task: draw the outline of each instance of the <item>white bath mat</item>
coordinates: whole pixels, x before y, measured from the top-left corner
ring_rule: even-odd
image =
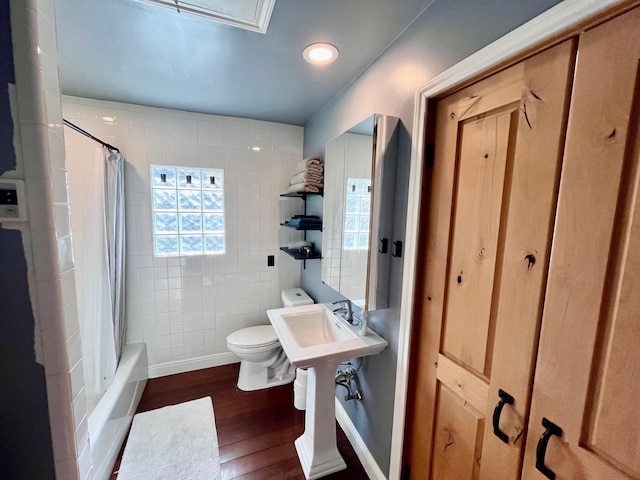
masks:
[[[130,433],[125,448],[117,480],[220,480],[220,465],[218,444],[213,407],[210,396],[199,399],[138,414],[134,416]]]

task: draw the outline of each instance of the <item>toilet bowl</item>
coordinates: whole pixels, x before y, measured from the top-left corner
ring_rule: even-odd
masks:
[[[238,388],[244,391],[252,391],[290,383],[295,379],[295,369],[290,363],[280,344],[274,329],[271,325],[260,325],[241,329],[230,334],[227,338],[227,349],[241,360],[239,376],[237,384]],[[282,290],[282,302],[285,307],[313,304],[313,300],[300,288]]]

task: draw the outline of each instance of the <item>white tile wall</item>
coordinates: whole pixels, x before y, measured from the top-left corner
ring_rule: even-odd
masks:
[[[334,215],[325,215],[325,228],[322,245],[324,257],[322,265],[322,277],[325,282],[344,296],[353,300],[360,304],[364,301],[366,290],[366,277],[368,257],[368,250],[348,250],[343,248],[344,238],[346,184],[347,178],[371,179],[372,140],[371,136],[347,133],[342,135],[328,143],[325,164],[325,189],[336,191],[340,194],[325,198],[324,212],[340,212]]]
[[[321,266],[322,281],[335,290],[340,292],[340,275],[344,219],[344,203],[343,198],[345,194],[344,165],[345,136],[341,135],[327,143],[324,166],[324,185],[325,191],[335,192],[335,195],[328,195],[324,198],[323,211],[323,227],[322,244],[323,258]]]
[[[252,325],[269,323],[265,311],[281,306],[280,293],[282,289],[299,286],[300,263],[280,252],[278,247],[300,238],[301,233],[278,226],[282,220],[302,211],[303,201],[279,196],[286,188],[294,166],[302,160],[303,128],[295,126],[64,96],[63,109],[65,118],[120,149],[126,158],[127,270],[127,342],[146,341],[150,367],[174,363],[188,364],[190,360],[227,353],[226,336],[234,330]],[[153,258],[149,171],[149,164],[224,168],[226,188],[226,255],[161,258]],[[74,251],[81,252],[84,198],[97,144],[69,129],[65,134]],[[276,255],[276,267],[267,267],[267,255]],[[251,151],[254,146],[262,147],[260,152]]]
[[[344,249],[341,253],[340,282],[340,293],[346,297],[352,299],[360,304],[365,302],[367,262],[369,254],[368,250],[350,250]],[[345,166],[344,178],[371,179],[371,162],[373,141],[371,136],[356,134],[345,134],[345,157],[349,159]]]

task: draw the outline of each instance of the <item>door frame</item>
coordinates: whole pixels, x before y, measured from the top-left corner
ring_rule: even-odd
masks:
[[[637,5],[639,1],[619,0],[565,0],[451,67],[418,88],[415,96],[410,171],[405,239],[406,256],[403,269],[403,279],[398,342],[398,358],[397,363],[389,479],[400,479],[402,474],[406,416],[410,383],[411,334],[413,327],[413,311],[415,295],[420,225],[420,208],[422,200],[423,180],[426,173],[424,162],[426,140],[430,132],[426,120],[433,112],[428,108],[433,106],[433,101],[484,77],[488,76],[565,39],[576,35],[590,27]]]

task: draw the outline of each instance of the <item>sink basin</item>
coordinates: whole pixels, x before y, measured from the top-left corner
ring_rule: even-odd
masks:
[[[387,342],[370,329],[366,336],[359,335],[357,327],[350,325],[343,319],[338,317],[323,304],[311,305],[268,310],[268,315],[282,346],[290,361],[295,365],[302,368],[315,366],[319,362],[339,362],[380,352],[387,346]]]
[[[318,311],[295,313],[280,315],[286,323],[296,343],[302,348],[352,339],[354,337],[349,332],[338,323],[338,319],[331,313],[327,310],[322,311]]]

